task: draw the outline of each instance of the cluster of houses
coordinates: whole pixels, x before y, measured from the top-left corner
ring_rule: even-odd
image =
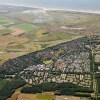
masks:
[[[29,67],[25,69],[23,69],[25,70],[20,73],[21,74],[21,78],[23,78],[26,82],[30,84],[36,84],[34,85],[39,84],[40,84],[44,82],[55,82],[59,83],[64,82],[73,82],[82,86],[82,85],[86,86],[90,86],[91,82],[91,77],[88,73],[86,74],[80,74],[82,73],[78,74],[74,74],[76,73],[70,74],[72,73],[67,74],[62,72],[63,73],[60,73],[56,71],[51,71],[51,68],[47,69],[49,70],[45,70],[41,69],[41,68],[45,68],[47,66],[39,65],[38,65],[36,66],[34,65]],[[36,68],[38,66],[38,67],[42,67],[40,68]]]
[[[6,68],[8,71],[8,68],[11,70],[8,72],[16,73],[17,69],[19,71],[19,75],[27,82],[30,84],[39,84],[45,82],[59,82],[57,83],[64,82],[74,82],[74,83],[86,86],[89,86],[91,83],[91,74],[90,69],[91,66],[90,51],[84,48],[83,43],[85,41],[87,42],[86,38],[80,38],[82,39],[77,39],[67,43],[60,44],[56,46],[48,48],[44,50],[33,53],[29,53],[28,55],[22,56],[9,61],[3,65],[4,67],[2,68]],[[46,60],[48,60],[53,60],[50,62]],[[46,61],[50,63],[44,63],[42,62],[47,62]],[[10,66],[9,67],[5,67],[8,66]],[[35,64],[33,63],[36,62]],[[13,75],[12,78],[14,77]]]
[[[39,84],[45,82],[59,82],[57,83],[66,82],[73,82],[82,86],[82,85],[86,86],[90,86],[91,82],[91,77],[89,73],[90,72],[89,55],[88,53],[83,53],[85,52],[81,53],[75,56],[76,55],[69,55],[72,57],[68,57],[64,56],[58,58],[54,63],[42,64],[33,65],[26,68],[22,71],[20,73],[21,76],[27,83],[32,84]],[[84,60],[83,58],[84,56]],[[85,68],[86,67],[88,68]]]
[[[0,52],[0,56],[2,56],[3,52]]]

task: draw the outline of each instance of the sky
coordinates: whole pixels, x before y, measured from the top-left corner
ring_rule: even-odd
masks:
[[[100,10],[100,0],[0,0],[0,3],[7,4],[15,4],[20,5],[35,6],[45,7],[54,8],[64,8],[69,9],[67,8],[72,9],[83,9],[87,10],[86,9],[91,10],[95,9],[93,10]]]

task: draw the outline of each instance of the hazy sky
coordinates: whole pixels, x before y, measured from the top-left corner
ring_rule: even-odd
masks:
[[[37,6],[45,7],[58,8],[68,8],[71,9],[69,8],[76,9],[74,8],[78,9],[76,8],[85,9],[95,9],[100,10],[100,0],[0,0],[0,3],[9,4],[17,4],[22,5]]]

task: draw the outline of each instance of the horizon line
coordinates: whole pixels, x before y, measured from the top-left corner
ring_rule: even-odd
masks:
[[[49,8],[45,7],[31,6],[24,5],[14,4],[8,4],[0,3],[0,5],[4,5],[13,6],[18,6],[23,7],[34,8],[41,9],[47,11],[68,11],[82,13],[95,14],[100,14],[100,10],[85,10],[79,9],[81,10],[76,9],[78,10],[74,9],[68,9],[54,8]]]

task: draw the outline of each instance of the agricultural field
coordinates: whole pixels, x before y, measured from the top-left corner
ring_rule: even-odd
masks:
[[[33,94],[25,94],[20,92],[22,88],[22,87],[18,89],[17,89],[13,95],[9,98],[6,100],[17,100],[15,99],[19,100],[23,100],[21,99],[28,100],[45,100],[43,99],[48,100],[53,100],[55,97],[53,93],[47,93]]]
[[[100,34],[100,15],[98,14],[82,13],[78,12],[66,11],[59,11],[61,10],[55,11],[46,11],[43,14],[44,10],[39,8],[20,7],[14,6],[10,7],[6,5],[7,6],[4,6],[0,7],[0,64],[2,64],[7,60],[22,56],[23,55],[40,50],[42,50],[48,47],[50,47],[58,44],[61,43],[69,41],[86,36],[88,36],[96,34],[96,35]],[[27,94],[21,93],[21,89],[23,88],[20,88],[15,91],[15,93],[7,100],[54,100],[52,99],[59,100],[87,100],[84,98],[69,96],[55,96],[54,93],[49,93],[31,94]],[[11,84],[7,80],[0,79],[0,92],[8,83]],[[44,61],[44,64],[52,63],[52,60],[46,61]],[[96,62],[99,62],[100,60],[100,56],[97,56]],[[12,87],[14,86],[12,83]],[[7,86],[5,89],[6,90]]]
[[[29,100],[34,100],[32,99],[37,100],[53,100],[54,99],[54,95],[46,93],[42,93],[44,94],[21,94],[18,96],[18,100],[24,99]]]
[[[9,24],[9,21],[5,18],[0,18],[0,25]]]
[[[16,28],[21,29],[25,31],[29,31],[34,30],[39,28],[39,27],[34,25],[30,25],[26,24],[27,25],[20,25],[16,26]]]
[[[11,30],[6,28],[5,29],[1,29],[0,32],[1,35],[6,35],[10,34]]]
[[[8,100],[16,100],[16,98],[17,98],[17,100],[21,100],[24,99],[24,100],[66,100],[67,99],[67,100],[88,100],[84,98],[81,99],[80,97],[74,97],[74,96],[54,96],[52,93],[42,93],[42,94],[23,94],[23,93],[19,93],[19,94],[17,94],[18,92],[16,94],[18,95],[13,95],[12,98],[10,98]],[[16,97],[17,96],[17,97]]]
[[[0,9],[0,52],[3,52],[1,56],[0,57],[0,63],[2,63],[7,60],[10,59],[26,54],[30,52],[37,51],[45,48],[51,46],[64,42],[68,41],[81,37],[88,35],[95,34],[99,34],[100,30],[100,16],[97,14],[80,13],[76,12],[62,11],[46,11],[46,13],[41,13],[45,10],[41,9],[37,9],[25,7],[21,7],[13,6],[12,7],[10,8],[9,6],[1,6]],[[13,8],[13,10],[11,9],[11,8]]]

